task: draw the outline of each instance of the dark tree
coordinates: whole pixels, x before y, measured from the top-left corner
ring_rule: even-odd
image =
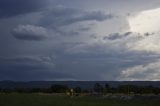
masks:
[[[69,90],[68,86],[62,85],[52,85],[51,87],[51,91],[55,93],[64,93]]]
[[[105,89],[109,89],[110,88],[109,84],[106,83],[105,85]]]
[[[97,82],[94,86],[94,91],[98,93],[102,93],[103,91],[103,86],[98,83]]]
[[[79,87],[75,87],[77,88],[74,88],[74,91],[77,93],[81,93],[82,91],[83,90]]]
[[[104,92],[107,93],[111,92],[110,91],[110,87],[109,84],[106,83],[105,86]]]

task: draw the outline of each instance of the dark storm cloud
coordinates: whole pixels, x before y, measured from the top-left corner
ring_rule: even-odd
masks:
[[[40,0],[42,1],[38,0],[0,0],[0,18],[4,18],[18,15],[32,12],[37,11],[41,9],[46,6],[48,0]]]
[[[150,36],[154,36],[157,34],[155,33],[149,33],[147,32],[143,34],[132,32],[127,32],[123,33],[112,33],[107,36],[103,37],[103,40],[118,40],[119,39],[120,40],[127,37],[133,37],[132,33],[133,34],[136,35],[139,39],[142,38],[146,38]]]
[[[55,6],[54,8],[50,9],[47,11],[43,11],[41,12],[42,18],[40,18],[39,23],[36,24],[39,26],[33,25],[20,25],[12,31],[12,35],[17,39],[22,40],[29,40],[40,41],[45,39],[48,38],[49,29],[52,30],[52,35],[58,34],[61,35],[69,36],[78,35],[82,32],[88,31],[90,28],[86,26],[84,30],[84,28],[83,26],[76,29],[78,30],[70,30],[73,26],[73,28],[77,27],[73,25],[69,30],[68,30],[66,25],[71,25],[75,23],[81,22],[92,21],[104,21],[104,20],[113,18],[114,16],[110,14],[106,14],[100,11],[87,12],[79,9],[63,7],[64,6]],[[62,27],[66,27],[67,28],[62,29],[60,28]]]
[[[152,33],[148,33],[140,35],[133,32],[129,32],[130,28],[128,22],[128,18],[142,11],[150,9],[148,6],[152,4],[151,8],[156,8],[155,3],[150,3],[153,1],[147,0],[126,0],[113,1],[109,0],[69,0],[71,1],[63,0],[48,0],[53,2],[46,6],[45,5],[46,0],[0,0],[0,41],[0,80],[18,80],[22,81],[27,80],[57,80],[55,79],[64,80],[72,79],[79,80],[121,80],[119,78],[123,71],[129,70],[130,76],[136,78],[144,76],[138,75],[141,67],[146,65],[150,68],[153,62],[160,58],[159,55],[158,39],[158,34],[153,36]],[[136,44],[142,44],[136,51],[134,48],[140,46]],[[131,16],[125,16],[128,12]],[[135,73],[131,74],[134,68]],[[55,57],[50,57],[50,55],[54,55]],[[154,53],[154,49],[158,50]],[[145,73],[149,71],[141,71]],[[135,68],[140,65],[140,68]],[[147,52],[143,51],[145,48]],[[153,49],[152,53],[149,51]],[[160,62],[156,65],[159,66]],[[125,31],[127,33],[121,33]],[[14,36],[10,36],[11,33]],[[77,35],[79,36],[72,36]]]
[[[0,57],[0,64],[4,66],[7,65],[9,65],[14,67],[14,66],[18,68],[18,67],[21,68],[21,66],[24,67],[26,67],[26,69],[43,69],[50,68],[54,67],[53,59],[51,57],[37,56],[18,56],[16,57]]]
[[[124,38],[130,35],[132,32],[127,32],[123,34],[117,33],[110,34],[109,36],[106,36],[102,39],[107,40],[105,39],[111,40],[115,40],[119,39]]]
[[[66,78],[70,76],[68,74],[55,71],[55,66],[54,61],[52,57],[40,56],[20,56],[18,57],[0,57],[0,66],[1,72],[0,74],[1,80],[6,80],[4,79],[13,80],[47,80],[45,79],[51,80],[55,79],[55,80],[59,78]],[[71,76],[70,77],[71,79]]]
[[[28,25],[20,25],[12,31],[13,36],[17,39],[24,40],[29,40],[40,41],[45,39],[49,36],[48,35],[47,29],[44,28],[40,26]]]
[[[67,25],[79,22],[88,21],[103,21],[107,19],[110,19],[114,17],[112,14],[106,14],[100,11],[96,11],[90,12],[84,11],[80,9],[70,8],[61,6],[57,6],[53,8],[54,9],[49,10],[43,14],[43,18],[41,20],[42,24],[46,25],[61,26]]]
[[[104,47],[100,47],[104,49],[99,49],[95,46],[96,47],[91,46],[89,47],[88,45],[87,50],[83,51],[84,52],[80,51],[81,52],[77,53],[79,51],[74,52],[74,54],[69,54],[65,53],[63,54],[59,54],[61,55],[56,62],[59,64],[57,68],[61,70],[65,70],[75,74],[77,79],[82,80],[105,80],[118,80],[115,78],[119,78],[119,76],[122,70],[141,64],[146,64],[151,63],[156,60],[160,56],[154,56],[151,54],[135,52],[126,52],[122,53],[117,51],[112,50],[106,50],[109,52],[106,52]]]
[[[148,32],[144,33],[144,36],[151,36],[156,34],[153,32],[151,33]]]

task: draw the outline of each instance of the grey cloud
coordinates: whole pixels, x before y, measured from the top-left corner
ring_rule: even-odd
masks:
[[[15,57],[0,57],[0,66],[1,72],[0,74],[1,80],[7,80],[5,79],[12,80],[46,80],[54,80],[62,78],[62,79],[69,78],[73,78],[73,76],[66,74],[68,73],[63,72],[59,72],[55,70],[55,65],[53,57],[43,56],[19,56]]]
[[[152,33],[147,32],[143,34],[145,35],[143,36],[151,36],[155,34],[154,32]]]
[[[29,40],[40,41],[46,39],[48,36],[48,32],[46,28],[40,26],[28,25],[20,25],[12,31],[13,36],[17,39],[24,40]]]
[[[79,22],[88,21],[103,21],[107,19],[110,19],[114,17],[112,14],[106,14],[100,11],[88,12],[78,9],[73,8],[69,8],[61,6],[58,6],[54,7],[54,8],[47,11],[42,14],[43,16],[43,18],[41,18],[41,22],[43,22],[41,24],[47,25],[58,26],[62,26],[71,24]]]
[[[83,25],[73,25],[75,23],[89,21],[104,21],[104,20],[113,18],[114,16],[110,14],[106,14],[102,12],[98,11],[91,12],[87,12],[79,9],[63,7],[64,6],[55,6],[54,8],[46,10],[47,11],[41,11],[41,17],[37,25],[20,25],[12,31],[13,36],[18,39],[23,40],[31,40],[40,41],[46,39],[48,36],[48,32],[50,29],[52,35],[66,35],[64,36],[70,35],[68,36],[76,35],[80,35],[81,32],[84,32],[89,30],[91,26],[87,25],[84,26],[86,26],[85,29]],[[68,26],[66,25],[72,25],[74,26]],[[74,28],[73,29],[73,30],[70,29]]]
[[[60,4],[61,4],[61,0],[57,0],[56,4],[51,4],[53,8],[49,7],[50,9],[45,9],[41,10],[44,6],[39,5],[38,2],[43,2],[38,0],[38,1],[34,9],[33,7],[34,3],[30,5],[26,4],[27,7],[23,6],[25,2],[32,2],[29,0],[20,0],[23,1],[22,5],[24,8],[19,7],[13,7],[5,9],[7,13],[3,13],[2,10],[4,10],[2,4],[0,7],[0,18],[4,17],[3,18],[15,16],[17,17],[0,20],[1,26],[1,48],[0,59],[0,80],[46,80],[65,79],[88,80],[121,80],[117,79],[121,75],[122,71],[129,69],[134,69],[137,65],[143,66],[147,64],[150,65],[146,67],[152,68],[150,64],[160,57],[158,56],[151,56],[156,52],[148,52],[151,49],[155,49],[155,47],[158,47],[158,41],[159,37],[155,37],[160,34],[156,34],[153,39],[150,32],[142,35],[135,34],[130,32],[122,33],[121,32],[129,30],[129,25],[127,24],[127,20],[125,16],[119,17],[114,18],[114,14],[127,14],[123,12],[126,11],[130,13],[131,10],[127,10],[132,6],[134,8],[140,2],[136,0],[136,5],[133,6],[133,4],[129,2],[123,2],[124,11],[119,4],[122,0],[117,2],[113,1],[102,0],[103,2],[89,0],[89,4],[84,7],[80,5],[87,2],[78,0],[79,1],[71,0],[74,2],[70,2],[63,0],[63,4],[67,7],[59,6],[54,6]],[[126,79],[130,80],[129,77],[135,79],[140,77],[147,78],[150,74],[148,73],[148,69],[146,69],[145,74],[139,74],[136,70],[135,73],[129,75]],[[144,45],[140,46],[138,51],[132,48],[137,44],[141,44],[141,40],[146,39]],[[9,5],[15,5],[14,3],[19,0],[5,0],[13,4]],[[31,42],[24,42],[19,40],[34,41],[44,41],[39,43]],[[99,3],[106,5],[100,9],[101,4],[96,8],[98,2]],[[113,14],[107,14],[108,9],[114,12]],[[23,14],[33,12],[35,11],[40,11],[35,13],[24,15]],[[51,35],[55,39],[49,40],[44,40],[50,38]],[[52,58],[47,55],[52,55],[54,54],[56,58]],[[10,35],[11,33],[17,40],[13,39]],[[105,35],[107,32],[108,36],[99,36],[101,35]],[[44,55],[47,57],[41,56],[34,56],[37,55]],[[93,1],[96,5],[96,6],[92,5]],[[114,19],[107,22],[107,20],[112,19],[113,17]],[[7,58],[4,56],[14,56]],[[31,8],[29,10],[27,9],[24,11],[25,8]],[[7,33],[11,30],[14,30],[10,33]],[[71,35],[80,35],[78,36],[69,36]],[[147,52],[145,51],[142,49],[147,49]],[[147,45],[152,47],[147,48]],[[11,9],[16,12],[8,10]],[[17,16],[21,14],[24,16]],[[120,10],[117,13],[116,10]],[[138,68],[139,71],[142,68]],[[148,75],[146,77],[142,75]],[[103,11],[102,13],[99,9]],[[17,55],[22,55],[17,57]],[[156,49],[159,51],[159,48]],[[151,37],[151,41],[149,40]]]
[[[78,29],[81,31],[88,31],[92,28],[88,27],[82,27]]]
[[[154,33],[149,33],[147,32],[143,34],[138,33],[134,32],[126,32],[124,33],[112,33],[107,36],[105,36],[104,35],[103,40],[112,40],[110,41],[118,40],[122,40],[124,38],[128,38],[126,37],[130,38],[129,37],[133,38],[136,37],[140,39],[142,39],[146,38],[150,36],[154,36],[159,33],[156,33],[152,32]],[[137,40],[138,40],[138,39],[137,38]]]
[[[5,65],[9,65],[21,67],[22,65],[22,67],[26,67],[27,69],[32,68],[36,69],[40,69],[43,68],[41,69],[48,68],[53,68],[54,66],[53,58],[52,57],[38,56],[19,56],[15,57],[0,57],[0,62],[1,66],[3,63],[4,67]]]
[[[76,19],[78,20],[76,21],[80,20],[78,21],[84,21],[82,20],[86,21],[93,20],[100,21],[104,21],[104,20],[113,18],[113,15],[109,14],[107,15],[99,11],[95,12],[88,13],[86,12],[87,13],[83,13],[85,14],[80,17]]]
[[[111,40],[115,40],[119,39],[124,38],[130,35],[132,32],[127,32],[123,34],[117,33],[110,34],[109,36],[106,36],[102,39],[107,40],[105,39]]]
[[[55,29],[55,26],[53,30],[52,28],[53,33],[63,36],[67,36],[80,35],[81,32],[77,30],[71,30],[67,31],[69,30],[65,31],[63,29],[56,27]]]
[[[84,43],[77,44],[73,46],[69,47],[65,49],[65,52],[69,54],[90,54],[90,55],[92,54],[97,55],[108,54],[108,53],[110,54],[112,52],[118,52],[120,55],[123,51],[124,54],[127,50],[125,46],[123,46],[125,42],[121,42],[117,47],[116,42],[108,42],[110,43],[106,42],[92,42],[94,43],[82,42]]]
[[[158,61],[155,61],[144,65],[144,64],[139,65],[132,67],[130,67],[122,71],[121,74],[120,79],[123,80],[145,80],[152,81],[150,80],[154,81],[158,81],[160,79],[159,74],[159,66],[160,62],[157,58]]]
[[[5,18],[14,16],[18,15],[32,12],[37,11],[41,9],[47,5],[48,4],[47,0],[41,0],[43,1],[35,0],[0,0],[0,18]]]
[[[151,63],[156,60],[160,56],[155,56],[151,54],[148,54],[144,52],[143,53],[135,52],[121,52],[121,53],[117,51],[109,50],[102,52],[103,49],[99,50],[96,46],[95,49],[93,46],[87,48],[87,51],[76,51],[80,49],[80,48],[75,51],[69,51],[73,53],[71,54],[66,54],[68,53],[60,54],[60,56],[58,59],[59,66],[58,69],[65,70],[75,74],[75,78],[79,79],[88,80],[118,80],[115,78],[119,78],[121,72],[127,68],[128,68],[141,64],[147,64]],[[102,47],[100,48],[104,48],[104,49],[106,48]]]

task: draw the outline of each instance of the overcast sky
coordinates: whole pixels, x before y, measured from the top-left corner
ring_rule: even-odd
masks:
[[[96,81],[94,80],[103,81],[116,81],[125,80],[134,81],[138,80],[147,81],[145,80],[154,81],[160,80],[160,5],[160,0],[0,0],[0,80],[30,81],[45,80],[69,80]]]

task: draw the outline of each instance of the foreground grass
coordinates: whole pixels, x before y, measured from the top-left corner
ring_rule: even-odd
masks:
[[[48,95],[30,94],[0,94],[0,106],[160,106],[160,98],[158,97],[135,97],[134,99],[128,100],[113,99],[98,97],[76,97],[58,96]]]

